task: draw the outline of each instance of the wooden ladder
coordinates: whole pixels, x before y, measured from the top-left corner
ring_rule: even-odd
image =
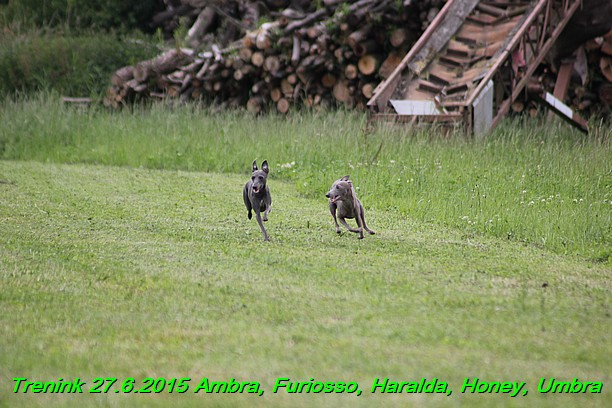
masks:
[[[510,109],[511,105],[525,89],[536,90],[538,99],[582,131],[587,131],[586,122],[554,96],[530,84],[532,76],[572,16],[581,4],[581,0],[449,0],[425,32],[389,77],[378,85],[368,103],[371,119],[389,119],[399,121],[432,121],[444,123],[462,123],[469,134],[483,134],[494,128]]]

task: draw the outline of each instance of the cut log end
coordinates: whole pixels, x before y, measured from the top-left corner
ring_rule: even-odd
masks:
[[[277,101],[276,105],[278,112],[285,114],[289,111],[290,105],[289,101],[285,98],[282,98]]]
[[[380,57],[376,55],[368,54],[359,58],[358,64],[358,68],[360,73],[367,76],[374,74],[377,70],[380,64]]]
[[[254,96],[256,97],[251,97],[247,102],[246,107],[247,111],[255,115],[261,113],[263,109],[264,105],[264,99],[260,96]]]

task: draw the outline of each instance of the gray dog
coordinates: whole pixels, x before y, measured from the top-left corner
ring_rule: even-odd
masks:
[[[251,178],[246,184],[243,190],[243,197],[248,213],[248,219],[252,219],[252,210],[255,211],[256,218],[264,237],[264,241],[269,241],[269,238],[263,224],[260,212],[264,212],[263,221],[267,221],[269,212],[271,211],[271,203],[272,201],[269,189],[266,183],[269,170],[267,160],[263,161],[261,170],[259,170],[255,160],[252,165],[252,174]]]
[[[349,176],[345,176],[334,182],[330,190],[326,195],[329,199],[329,203],[330,211],[334,220],[336,228],[336,232],[340,235],[341,231],[336,216],[339,218],[341,223],[351,232],[358,233],[361,240],[364,237],[363,232],[363,228],[370,234],[375,234],[375,232],[369,229],[365,223],[364,212],[364,207],[356,196]],[[350,227],[345,220],[345,218],[351,219],[355,218],[358,225],[357,229]]]

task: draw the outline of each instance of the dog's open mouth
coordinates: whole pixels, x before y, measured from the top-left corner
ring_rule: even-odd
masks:
[[[334,195],[336,196],[332,196],[331,195],[330,200],[332,203],[336,203],[336,201],[338,201],[340,197],[339,195]]]
[[[253,192],[257,194],[258,194],[260,190],[259,187],[253,186]]]

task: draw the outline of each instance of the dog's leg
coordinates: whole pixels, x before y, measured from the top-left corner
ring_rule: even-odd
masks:
[[[363,237],[363,229],[361,228],[356,229],[351,227],[350,226],[345,220],[344,218],[340,217],[340,222],[351,232],[360,234],[359,235],[359,239],[362,239]]]
[[[358,212],[360,211],[360,207],[362,208],[360,203],[358,203],[355,219],[357,223],[358,227],[359,235],[359,239],[363,239],[363,222],[362,213]]]
[[[250,220],[252,217],[252,204],[249,197],[248,193],[249,187],[250,182],[245,185],[245,186],[243,190],[243,199],[248,212],[248,219]]]
[[[336,229],[337,234],[341,234],[341,230],[338,223],[336,215],[336,205],[331,203],[330,204],[330,211],[334,221]]]
[[[268,221],[268,214],[270,213],[271,209],[271,198],[268,196],[266,199],[265,204],[263,221]]]
[[[375,232],[367,227],[365,220],[365,215],[364,217],[365,212],[363,207],[364,206],[360,205],[360,214],[359,214],[362,224],[363,228],[371,235],[374,235],[375,233]]]
[[[269,238],[266,230],[263,224],[263,223],[260,212],[256,208],[255,213],[256,219],[259,225],[261,230],[264,237],[264,241],[269,241]]]

